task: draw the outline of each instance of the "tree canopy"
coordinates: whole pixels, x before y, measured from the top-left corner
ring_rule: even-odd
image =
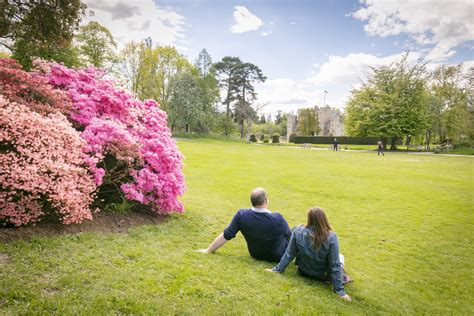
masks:
[[[76,41],[78,42],[78,47],[80,56],[86,65],[90,65],[101,68],[111,65],[115,60],[115,49],[117,46],[111,33],[107,28],[95,21],[93,21],[88,24],[80,27],[79,32],[76,37]]]
[[[320,132],[320,128],[318,118],[317,112],[316,112],[315,108],[305,108],[298,111],[298,120],[297,133],[300,135],[316,135]]]
[[[69,66],[78,64],[77,52],[71,46],[72,39],[86,10],[86,6],[81,0],[64,0],[58,1],[54,0],[32,1],[14,1],[9,0],[0,2],[0,44],[8,49],[13,53],[13,57],[20,61],[20,63],[27,67],[31,67],[31,57],[36,56],[46,59],[60,61]]]
[[[345,128],[347,133],[352,136],[377,136],[385,139],[391,136],[392,142],[392,149],[395,149],[398,138],[406,136],[417,135],[424,131],[427,126],[427,102],[425,65],[419,61],[412,65],[408,63],[408,53],[402,59],[387,66],[381,66],[377,68],[373,68],[368,80],[362,88],[353,90],[351,97],[346,108]]]

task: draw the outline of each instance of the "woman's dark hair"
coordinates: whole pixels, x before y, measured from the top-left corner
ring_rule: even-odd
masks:
[[[330,225],[326,215],[322,209],[318,207],[314,207],[308,210],[307,228],[313,228],[314,232],[312,238],[313,236],[313,246],[315,250],[319,250],[321,246],[327,239],[332,229]]]

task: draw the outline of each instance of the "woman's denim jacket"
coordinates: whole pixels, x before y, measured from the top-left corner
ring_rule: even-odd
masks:
[[[278,265],[273,268],[273,271],[282,273],[290,262],[296,257],[296,264],[299,270],[304,274],[314,278],[324,280],[329,278],[333,284],[334,292],[341,296],[346,295],[343,284],[343,270],[339,258],[339,245],[336,233],[331,232],[327,239],[318,250],[314,250],[312,234],[313,230],[301,224],[295,228],[292,234],[287,248]]]

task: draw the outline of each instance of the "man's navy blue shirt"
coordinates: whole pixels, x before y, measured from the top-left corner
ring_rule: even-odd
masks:
[[[223,231],[224,239],[229,240],[235,237],[238,232],[241,231],[247,243],[248,249],[251,256],[257,259],[271,261],[279,261],[285,252],[291,233],[288,223],[280,213],[258,209],[254,210],[250,209],[240,209],[235,215],[228,227]]]

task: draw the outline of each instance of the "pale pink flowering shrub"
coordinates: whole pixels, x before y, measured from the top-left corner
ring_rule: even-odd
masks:
[[[13,224],[17,226],[37,221],[47,213],[51,211],[55,212],[64,224],[77,223],[85,219],[93,219],[89,206],[93,200],[93,195],[96,188],[93,178],[85,164],[82,149],[85,143],[67,120],[65,116],[59,113],[52,113],[45,116],[34,111],[25,105],[8,101],[0,95],[0,222]]]
[[[140,101],[133,95],[115,87],[112,81],[101,79],[103,73],[92,68],[75,70],[57,64],[36,61],[38,73],[44,73],[53,87],[66,91],[73,103],[69,117],[82,132],[81,136],[87,143],[82,151],[90,156],[87,161],[93,172],[96,184],[101,185],[98,193],[107,192],[114,187],[120,187],[126,199],[150,206],[157,213],[181,212],[185,209],[178,199],[184,192],[185,185],[182,170],[182,156],[178,150],[167,126],[166,113],[159,109],[159,105],[154,100]]]
[[[59,112],[66,114],[70,112],[71,107],[71,103],[66,93],[60,90],[54,88],[49,84],[47,79],[37,73],[33,73],[24,71],[19,63],[15,60],[7,58],[0,58],[0,92],[7,100],[17,102],[26,105],[31,109],[42,114],[55,113]]]

